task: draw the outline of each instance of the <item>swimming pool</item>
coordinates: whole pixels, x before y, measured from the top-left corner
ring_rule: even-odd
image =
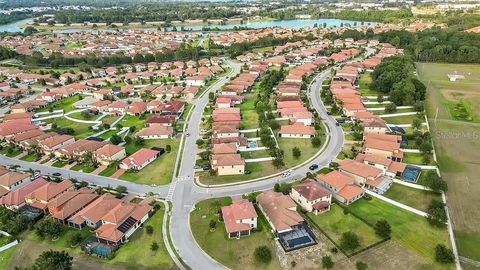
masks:
[[[421,172],[421,168],[414,166],[407,165],[402,175],[402,180],[413,183],[416,183],[418,179]]]

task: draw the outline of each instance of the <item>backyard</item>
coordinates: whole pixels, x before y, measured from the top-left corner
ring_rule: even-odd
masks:
[[[480,93],[477,88],[480,83],[480,65],[427,63],[417,63],[417,68],[420,79],[427,85],[427,111],[430,121],[431,131],[438,159],[439,168],[443,178],[447,181],[449,189],[447,194],[450,213],[452,215],[456,239],[461,256],[480,261],[480,245],[471,245],[475,240],[480,240],[480,198],[478,194],[480,190],[480,182],[476,181],[480,168],[480,164],[476,161],[480,160],[480,152],[473,149],[480,149],[480,141],[478,137],[480,130],[477,117],[480,113]],[[463,102],[469,106],[471,121],[460,119],[453,114],[448,104]],[[465,79],[453,82],[448,79],[447,74],[454,74],[465,75]]]
[[[340,245],[340,240],[343,233],[348,232],[353,232],[360,238],[360,246],[356,249],[350,252],[355,252],[382,240],[379,236],[376,235],[374,229],[353,215],[349,214],[344,214],[343,208],[335,204],[331,206],[330,211],[317,215],[308,212],[308,217],[330,237],[338,245]]]
[[[63,128],[70,128],[74,130],[74,132],[73,136],[74,136],[76,140],[83,139],[84,139],[94,134],[95,132],[89,128],[94,125],[75,122],[67,119],[63,117],[57,117],[59,118],[54,118],[46,120],[45,120],[47,123],[56,124],[58,129]]]
[[[229,239],[225,230],[224,223],[220,221],[218,211],[219,207],[231,204],[231,198],[214,199],[206,200],[196,204],[195,210],[190,215],[190,222],[192,233],[200,247],[213,258],[230,269],[280,269],[280,264],[275,253],[275,243],[268,224],[263,216],[258,218],[259,227],[263,228],[259,231],[253,232],[251,235],[240,239]],[[254,252],[255,248],[262,245],[267,245],[270,249],[272,253],[272,261],[266,265],[259,263],[254,260]],[[215,230],[211,232],[209,224],[212,219],[217,222]]]
[[[449,247],[448,233],[446,228],[436,228],[431,226],[424,217],[406,211],[378,199],[373,198],[370,200],[362,199],[352,204],[348,208],[352,213],[361,217],[369,223],[373,225],[380,219],[386,219],[392,227],[392,239],[396,240],[404,247],[418,254],[425,259],[425,263],[429,264],[428,269],[452,269],[453,265],[446,266],[436,263],[434,259],[434,251],[437,244],[443,244]]]
[[[441,196],[439,193],[411,188],[400,184],[393,184],[389,189],[384,195],[385,196],[401,203],[415,208],[422,211],[426,211],[432,199],[437,199],[441,200]]]

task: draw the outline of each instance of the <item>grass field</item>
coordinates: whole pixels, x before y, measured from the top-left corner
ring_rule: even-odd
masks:
[[[51,165],[54,167],[60,168],[64,167],[67,163],[66,161],[59,160],[55,162]]]
[[[423,155],[420,153],[405,153],[404,155],[403,162],[408,164],[419,165],[429,165],[425,163],[423,159]],[[430,158],[431,161],[433,161],[433,158]]]
[[[281,138],[277,138],[278,143],[280,148],[284,151],[284,162],[286,167],[290,168],[302,163],[310,158],[318,152],[322,148],[316,148],[312,147],[310,139]],[[292,149],[297,146],[301,152],[301,156],[297,159],[293,156]],[[323,136],[321,137],[322,143],[325,143],[325,139]]]
[[[102,176],[108,177],[114,174],[118,169],[117,167],[113,166],[109,166],[101,172],[100,171],[99,175]]]
[[[413,121],[416,117],[416,115],[405,115],[403,116],[398,116],[383,118],[387,123],[388,124],[412,124]]]
[[[257,128],[259,127],[258,120],[258,115],[255,109],[255,94],[251,93],[245,95],[245,101],[241,104],[239,106],[241,112],[242,120],[242,128],[245,129],[250,129]]]
[[[224,184],[245,181],[280,172],[285,169],[278,169],[273,166],[271,162],[265,161],[267,162],[262,162],[246,163],[245,170],[252,172],[249,174],[237,175],[233,175],[217,176],[218,175],[211,176],[208,172],[204,172],[197,174],[200,178],[200,182],[207,185]]]
[[[420,79],[427,85],[427,110],[431,127],[440,170],[449,187],[447,195],[449,209],[453,219],[453,223],[460,255],[480,261],[480,245],[470,245],[474,239],[480,239],[480,198],[480,181],[477,181],[480,168],[480,152],[475,149],[480,149],[480,125],[478,117],[480,113],[480,94],[478,87],[480,83],[480,65],[473,65],[418,63],[417,68]],[[460,102],[466,102],[472,111],[472,121],[457,120],[452,114],[448,104]],[[448,81],[447,74],[453,73],[464,75],[466,79],[453,82]]]
[[[422,211],[426,211],[432,199],[435,198],[441,200],[441,194],[412,188],[398,184],[393,184],[389,189],[384,195],[385,196],[399,202],[409,206],[413,207]]]
[[[358,83],[359,87],[358,89],[362,96],[377,96],[380,92],[370,89],[370,85],[372,81],[371,74],[367,72],[362,74],[361,73]]]
[[[96,168],[89,166],[88,166],[81,164],[77,164],[75,165],[70,169],[76,171],[80,171],[80,170],[85,173],[89,173],[93,172]]]
[[[171,145],[171,153],[166,153],[161,156],[141,170],[137,172],[127,172],[120,177],[120,179],[143,184],[151,184],[162,185],[170,183],[172,178],[174,167],[175,162],[179,146],[179,139],[168,139],[164,140],[146,140],[145,148],[156,147],[161,147],[165,148],[167,144]],[[133,145],[127,145],[126,148],[128,153],[133,153],[132,149],[134,148],[138,149],[142,148],[137,146],[132,144]]]
[[[58,117],[60,118],[55,118],[46,120],[47,123],[54,123],[56,124],[58,128],[70,128],[74,129],[74,136],[76,140],[83,139],[88,137],[93,134],[94,134],[94,131],[93,131],[88,128],[92,126],[93,125],[74,122],[62,117]]]
[[[193,236],[202,249],[213,258],[230,269],[280,269],[280,265],[275,252],[275,245],[273,236],[269,231],[266,222],[259,218],[259,227],[263,227],[261,231],[254,232],[249,236],[239,239],[228,239],[223,222],[219,221],[218,212],[218,207],[231,204],[231,198],[221,198],[206,200],[196,204],[195,210],[190,215],[190,223]],[[272,261],[266,265],[255,262],[253,254],[255,248],[262,245],[267,245],[270,249],[272,253]],[[215,220],[217,223],[215,231],[211,232],[209,226],[210,220]]]
[[[360,246],[351,252],[354,252],[373,244],[381,240],[381,238],[375,234],[374,229],[356,217],[350,214],[345,215],[343,212],[343,208],[337,205],[332,205],[330,211],[319,215],[314,215],[312,212],[307,215],[331,238],[339,245],[342,234],[350,231],[356,234],[360,240]]]
[[[37,110],[37,112],[45,112],[49,111],[49,108],[52,108],[54,110],[58,110],[63,109],[64,111],[64,113],[70,112],[70,111],[74,110],[73,104],[78,101],[80,100],[78,95],[76,95],[54,102],[47,107]]]
[[[446,228],[440,229],[430,226],[425,218],[401,209],[378,199],[373,198],[370,200],[361,199],[348,207],[351,212],[357,214],[371,224],[375,224],[380,219],[386,219],[392,227],[392,238],[400,243],[405,248],[409,249],[423,257],[426,262],[430,264],[430,269],[453,269],[453,265],[447,266],[437,264],[434,260],[434,249],[437,244],[444,244],[449,247],[448,233]]]

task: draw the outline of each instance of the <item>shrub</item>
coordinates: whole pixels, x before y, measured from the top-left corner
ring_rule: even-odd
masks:
[[[356,269],[359,270],[367,270],[368,268],[367,264],[363,262],[359,261],[356,264]]]
[[[255,248],[254,252],[255,260],[259,262],[267,264],[268,263],[272,260],[272,256],[270,248],[264,245],[263,245],[256,248]]]
[[[453,254],[452,250],[447,248],[445,245],[439,244],[438,244],[435,249],[435,260],[438,262],[446,264],[453,263],[455,260],[454,254]]]
[[[354,250],[360,246],[360,242],[358,237],[355,233],[351,232],[346,232],[342,234],[340,241],[340,246],[345,250],[350,250],[350,251]]]
[[[375,225],[374,228],[377,235],[383,238],[389,238],[391,235],[391,227],[387,220],[383,219],[382,220],[378,220]]]
[[[148,225],[144,228],[146,229],[146,233],[150,235],[152,235],[154,231],[154,230],[153,226],[149,225]]]
[[[332,260],[331,256],[323,256],[322,259],[322,267],[326,269],[329,269],[333,267],[334,263]]]

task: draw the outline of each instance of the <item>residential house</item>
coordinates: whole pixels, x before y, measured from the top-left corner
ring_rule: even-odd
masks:
[[[330,207],[332,198],[332,194],[329,190],[322,186],[317,182],[311,179],[308,179],[300,184],[293,187],[290,193],[290,197],[296,202],[305,210],[309,212],[312,212],[316,215],[330,210]]]
[[[116,161],[122,160],[126,157],[126,153],[125,148],[122,147],[117,145],[109,144],[107,144],[102,147],[98,149],[94,152],[94,155],[99,163],[103,165],[107,166]]]
[[[45,154],[48,155],[52,154],[57,150],[75,142],[75,140],[73,136],[69,135],[55,135],[51,137],[49,137],[39,142],[38,144]]]
[[[158,151],[145,148],[142,148],[133,154],[123,160],[120,164],[120,168],[126,170],[140,170],[142,169],[155,160],[158,156],[160,152]]]
[[[320,184],[328,189],[333,193],[333,197],[340,202],[346,205],[348,205],[363,197],[365,193],[363,189],[355,184],[355,179],[349,175],[336,171],[331,171],[330,173],[317,175],[316,179]]]
[[[252,230],[257,228],[257,218],[258,216],[252,203],[247,200],[242,199],[238,200],[234,200],[232,204],[221,208],[222,215],[226,230],[229,238],[239,238],[243,236],[249,236]]]
[[[49,182],[48,183],[26,195],[25,198],[26,203],[30,206],[41,210],[46,211],[49,202],[58,196],[70,190],[74,190],[74,184],[69,180],[63,180],[61,183]]]
[[[25,198],[27,194],[29,194],[38,189],[48,184],[48,181],[42,178],[39,178],[11,192],[0,198],[0,205],[1,205],[13,211],[17,211],[26,204]]]
[[[245,160],[238,154],[217,154],[211,156],[211,161],[212,169],[216,171],[218,175],[237,175],[244,174],[245,168]]]

